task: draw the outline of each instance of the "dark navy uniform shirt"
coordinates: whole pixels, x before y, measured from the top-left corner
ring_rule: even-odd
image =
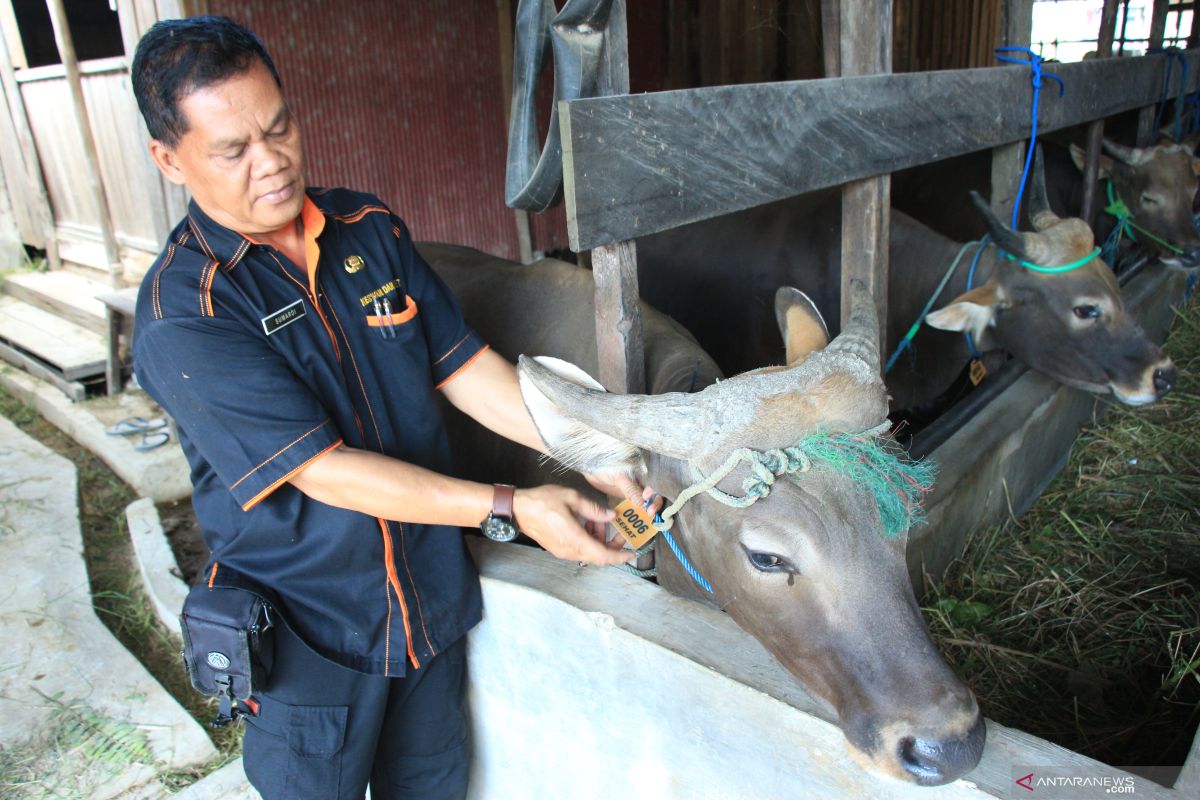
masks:
[[[212,585],[262,586],[277,601],[289,624],[321,655],[363,673],[401,676],[455,641],[481,618],[479,583],[459,529],[382,520],[314,501],[286,482],[294,473],[340,444],[377,452],[445,474],[451,470],[447,437],[435,395],[487,347],[464,321],[454,296],[417,253],[405,225],[374,197],[350,191],[309,189],[302,213],[307,264],[297,265],[273,247],[255,242],[212,221],[194,202],[142,284],[137,305],[133,359],[139,382],[174,418],[192,471],[194,509],[213,554],[204,578]]]

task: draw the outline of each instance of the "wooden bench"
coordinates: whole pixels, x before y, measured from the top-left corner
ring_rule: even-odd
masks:
[[[121,340],[123,331],[127,329],[131,332],[135,311],[138,287],[129,287],[97,295],[96,299],[104,304],[106,311],[108,348],[106,368],[107,394],[112,395],[119,394],[123,387],[124,373],[124,365],[121,358]]]

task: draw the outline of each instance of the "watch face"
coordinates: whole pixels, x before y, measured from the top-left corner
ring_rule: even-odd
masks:
[[[501,542],[511,541],[517,537],[518,531],[515,525],[510,519],[489,514],[487,518],[480,525],[482,531],[486,537],[494,541]]]

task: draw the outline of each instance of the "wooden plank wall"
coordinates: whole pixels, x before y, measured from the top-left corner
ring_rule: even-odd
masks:
[[[1001,37],[1001,11],[1004,0],[895,0],[893,51],[893,72],[910,72],[990,66],[995,63],[994,50]]]
[[[667,0],[668,89],[819,78],[826,76],[822,60],[823,46],[821,0]],[[993,50],[1001,38],[1001,0],[894,0],[892,72],[908,72],[988,66],[994,64]]]
[[[158,180],[141,154],[146,145],[140,128],[131,123],[137,119],[136,105],[129,88],[123,58],[86,62],[82,81],[89,114],[101,153],[101,166],[118,240],[125,246],[157,254],[161,244],[162,200],[157,196]],[[60,66],[23,70],[18,76],[58,226],[76,236],[99,241],[99,212],[90,194],[79,189],[79,176],[84,174],[84,153],[82,141],[71,116],[69,90]]]

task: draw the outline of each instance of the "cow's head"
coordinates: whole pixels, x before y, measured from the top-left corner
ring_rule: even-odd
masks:
[[[978,350],[1001,348],[1040,372],[1065,384],[1102,395],[1110,393],[1122,402],[1133,406],[1153,403],[1171,389],[1177,375],[1173,363],[1148,337],[1126,309],[1113,271],[1098,257],[1087,258],[1095,249],[1093,233],[1081,219],[1056,217],[1046,200],[1040,150],[1031,183],[1029,214],[1035,232],[1017,232],[1005,225],[976,193],[971,196],[986,220],[991,237],[1006,254],[1030,264],[1054,267],[1084,261],[1078,268],[1059,273],[1041,272],[999,255],[989,280],[925,318],[932,327],[971,334]]]
[[[1127,206],[1135,223],[1150,232],[1154,238],[1134,232],[1138,240],[1155,251],[1164,263],[1191,268],[1200,266],[1200,239],[1193,218],[1193,203],[1200,184],[1200,160],[1195,157],[1192,147],[1167,140],[1146,148],[1126,147],[1105,139],[1102,146],[1107,154],[1100,157],[1099,172],[1101,177],[1111,179],[1114,189],[1114,197],[1119,197]],[[1084,150],[1072,144],[1071,153],[1076,166],[1082,171],[1084,166]],[[1172,246],[1168,247],[1155,238],[1162,240]]]
[[[904,479],[896,474],[866,473],[814,459],[809,469],[778,478],[768,496],[745,508],[732,508],[703,493],[681,507],[672,531],[700,573],[712,584],[715,601],[789,669],[809,692],[834,707],[853,753],[872,770],[924,785],[947,783],[973,767],[980,757],[986,733],[974,696],[952,673],[930,642],[910,585],[905,558],[907,519],[890,532],[874,492],[893,493]],[[879,374],[876,312],[865,289],[858,283],[852,318],[845,331],[830,344],[814,306],[796,290],[783,290],[777,310],[788,344],[788,365],[744,373],[693,394],[611,395],[572,365],[520,359],[520,380],[527,405],[554,458],[583,471],[643,473],[646,482],[672,498],[742,448],[764,450],[873,430],[886,421],[888,398]],[[739,496],[751,468],[742,463],[716,487]],[[875,442],[870,433],[859,441]]]

